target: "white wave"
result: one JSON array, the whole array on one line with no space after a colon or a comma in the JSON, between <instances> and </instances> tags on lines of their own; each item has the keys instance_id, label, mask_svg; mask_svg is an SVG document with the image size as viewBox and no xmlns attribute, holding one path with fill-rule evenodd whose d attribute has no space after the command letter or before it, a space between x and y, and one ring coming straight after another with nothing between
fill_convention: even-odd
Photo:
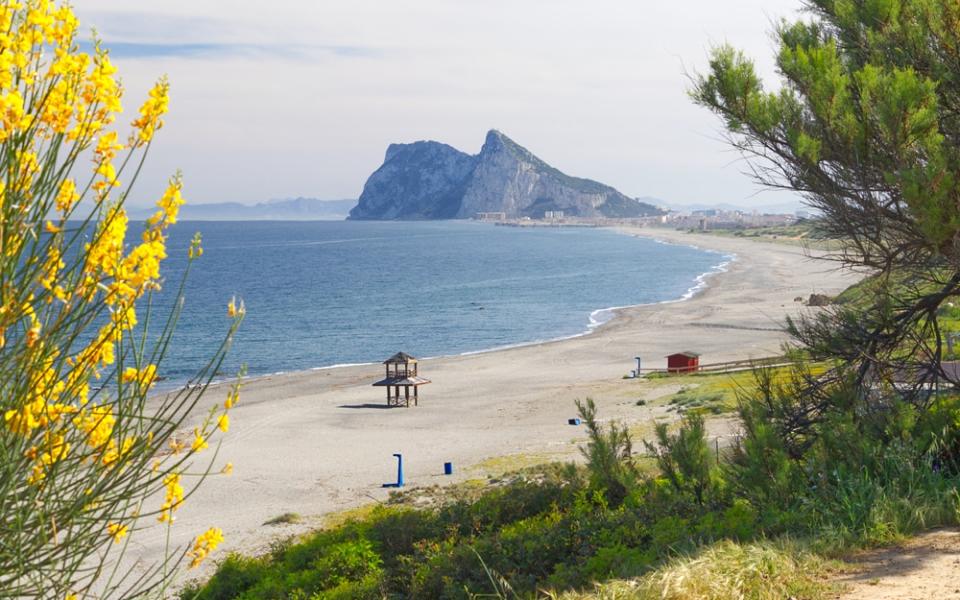
<instances>
[{"instance_id":1,"label":"white wave","mask_svg":"<svg viewBox=\"0 0 960 600\"><path fill-rule=\"evenodd\" d=\"M319 371L331 369L352 367L363 366L368 366L381 364L377 362L361 362L359 363L340 363L327 366L314 367L307 369L310 371Z\"/></svg>"}]
</instances>

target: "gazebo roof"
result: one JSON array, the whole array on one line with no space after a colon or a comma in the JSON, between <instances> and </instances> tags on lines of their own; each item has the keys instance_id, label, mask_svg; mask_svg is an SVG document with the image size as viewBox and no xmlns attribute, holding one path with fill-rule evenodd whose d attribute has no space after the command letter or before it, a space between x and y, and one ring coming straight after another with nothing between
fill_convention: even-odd
<instances>
[{"instance_id":1,"label":"gazebo roof","mask_svg":"<svg viewBox=\"0 0 960 600\"><path fill-rule=\"evenodd\" d=\"M372 384L374 386L386 387L387 386L417 386L431 383L431 380L416 376L408 376L404 377L396 377L383 379Z\"/></svg>"},{"instance_id":2,"label":"gazebo roof","mask_svg":"<svg viewBox=\"0 0 960 600\"><path fill-rule=\"evenodd\" d=\"M689 358L696 358L700 357L700 354L693 352L687 351L683 351L685 352L680 352L669 355L666 357L669 358L675 356L683 356Z\"/></svg>"},{"instance_id":3,"label":"gazebo roof","mask_svg":"<svg viewBox=\"0 0 960 600\"><path fill-rule=\"evenodd\" d=\"M410 363L414 363L418 362L417 359L403 352L398 352L382 363L385 364Z\"/></svg>"}]
</instances>

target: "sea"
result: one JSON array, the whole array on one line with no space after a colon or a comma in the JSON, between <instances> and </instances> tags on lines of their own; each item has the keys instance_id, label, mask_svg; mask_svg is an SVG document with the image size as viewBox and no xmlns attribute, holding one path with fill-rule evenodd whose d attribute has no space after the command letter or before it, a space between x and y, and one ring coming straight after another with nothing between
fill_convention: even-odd
<instances>
[{"instance_id":1,"label":"sea","mask_svg":"<svg viewBox=\"0 0 960 600\"><path fill-rule=\"evenodd\" d=\"M227 379L244 365L251 376L378 362L400 350L421 358L479 352L583 335L612 317L616 307L685 300L705 285L706 276L722 269L731 257L689 246L672 245L598 228L518 228L463 221L395 222L316 221L312 222L196 222L180 222L170 231L169 256L163 266L165 285L156 302L155 314L169 310L187 263L187 251L194 232L202 233L204 254L192 266L184 288L184 302L179 324L161 368L165 387L186 383L215 352L228 329L227 304L233 297L245 304L246 317L216 378Z\"/></svg>"}]
</instances>

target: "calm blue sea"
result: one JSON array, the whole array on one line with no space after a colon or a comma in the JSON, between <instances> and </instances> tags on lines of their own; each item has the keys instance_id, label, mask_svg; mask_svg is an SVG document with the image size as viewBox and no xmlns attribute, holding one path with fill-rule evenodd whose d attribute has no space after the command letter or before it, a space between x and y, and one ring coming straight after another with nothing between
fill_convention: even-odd
<instances>
[{"instance_id":1,"label":"calm blue sea","mask_svg":"<svg viewBox=\"0 0 960 600\"><path fill-rule=\"evenodd\" d=\"M519 229L469 222L181 222L172 229L169 259L163 264L167 284L160 302L166 305L185 266L189 240L196 231L203 232L204 257L195 263L186 287L185 306L169 357L161 369L169 384L186 381L215 350L227 326L226 304L234 294L245 301L248 313L222 372L233 373L244 362L252 375L379 361L401 349L420 358L464 353L581 334L611 315L605 308L680 299L699 283L700 277L728 259L721 255L687 247L663 244L597 229Z\"/></svg>"}]
</instances>

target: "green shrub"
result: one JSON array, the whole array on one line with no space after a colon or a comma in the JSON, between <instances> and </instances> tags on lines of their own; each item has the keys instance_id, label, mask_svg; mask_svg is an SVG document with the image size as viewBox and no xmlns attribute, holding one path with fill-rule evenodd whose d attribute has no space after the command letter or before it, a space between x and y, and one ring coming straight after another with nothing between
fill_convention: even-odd
<instances>
[{"instance_id":1,"label":"green shrub","mask_svg":"<svg viewBox=\"0 0 960 600\"><path fill-rule=\"evenodd\" d=\"M654 553L649 549L645 550L627 547L621 544L599 548L593 556L586 561L583 570L586 576L592 581L601 581L613 578L628 578L637 576L643 573L656 558Z\"/></svg>"},{"instance_id":2,"label":"green shrub","mask_svg":"<svg viewBox=\"0 0 960 600\"><path fill-rule=\"evenodd\" d=\"M658 467L663 475L681 496L690 496L698 505L702 505L709 500L709 496L715 487L714 464L705 436L704 418L698 414L692 413L684 416L676 434L670 434L668 423L658 423L655 428L656 444L645 442L646 447L656 458Z\"/></svg>"},{"instance_id":3,"label":"green shrub","mask_svg":"<svg viewBox=\"0 0 960 600\"><path fill-rule=\"evenodd\" d=\"M378 576L381 570L382 561L370 541L363 539L345 542L330 546L324 554L313 563L312 569L320 578L325 583L325 587L334 587L355 580L360 580L370 576Z\"/></svg>"},{"instance_id":4,"label":"green shrub","mask_svg":"<svg viewBox=\"0 0 960 600\"><path fill-rule=\"evenodd\" d=\"M758 535L759 516L756 510L750 503L743 499L736 499L732 505L721 511L710 512L702 516L697 524L697 532L701 539L712 540L725 538L743 541L752 539Z\"/></svg>"},{"instance_id":5,"label":"green shrub","mask_svg":"<svg viewBox=\"0 0 960 600\"><path fill-rule=\"evenodd\" d=\"M635 485L638 475L632 460L632 441L628 429L622 424L610 423L605 432L596 419L596 405L590 397L584 402L576 401L578 413L586 425L589 437L587 445L581 448L586 461L592 487L603 490L612 505L619 505L626 497L629 491Z\"/></svg>"},{"instance_id":6,"label":"green shrub","mask_svg":"<svg viewBox=\"0 0 960 600\"><path fill-rule=\"evenodd\" d=\"M378 576L370 574L355 582L344 582L333 588L318 592L309 596L309 600L379 600L383 598L382 584Z\"/></svg>"},{"instance_id":7,"label":"green shrub","mask_svg":"<svg viewBox=\"0 0 960 600\"><path fill-rule=\"evenodd\" d=\"M244 557L238 554L231 554L220 563L214 576L202 587L186 587L179 596L184 600L192 599L201 600L231 600L240 596L258 582L262 580L269 571L269 566L264 560Z\"/></svg>"},{"instance_id":8,"label":"green shrub","mask_svg":"<svg viewBox=\"0 0 960 600\"><path fill-rule=\"evenodd\" d=\"M917 459L915 449L904 443L894 443L882 449L873 460L872 468L854 469L844 466L831 472L824 485L811 499L811 523L820 533L824 547L831 548L889 542L911 533L933 527L956 524L958 520L958 501L957 488L960 478L936 470L932 457Z\"/></svg>"},{"instance_id":9,"label":"green shrub","mask_svg":"<svg viewBox=\"0 0 960 600\"><path fill-rule=\"evenodd\" d=\"M664 554L692 545L692 532L690 528L688 520L675 516L668 516L659 520L653 525L651 535L652 535L651 544L659 553Z\"/></svg>"},{"instance_id":10,"label":"green shrub","mask_svg":"<svg viewBox=\"0 0 960 600\"><path fill-rule=\"evenodd\" d=\"M684 387L670 398L669 403L671 407L681 412L691 411L700 412L708 412L712 414L718 414L725 412L726 408L723 403L726 399L726 395L723 391L717 390L705 390L701 391L696 388L690 388Z\"/></svg>"},{"instance_id":11,"label":"green shrub","mask_svg":"<svg viewBox=\"0 0 960 600\"><path fill-rule=\"evenodd\" d=\"M365 536L375 544L379 551L385 565L392 565L398 557L412 553L418 542L442 536L444 529L444 522L435 512L405 508L389 508L379 507L357 528L362 528Z\"/></svg>"}]
</instances>

